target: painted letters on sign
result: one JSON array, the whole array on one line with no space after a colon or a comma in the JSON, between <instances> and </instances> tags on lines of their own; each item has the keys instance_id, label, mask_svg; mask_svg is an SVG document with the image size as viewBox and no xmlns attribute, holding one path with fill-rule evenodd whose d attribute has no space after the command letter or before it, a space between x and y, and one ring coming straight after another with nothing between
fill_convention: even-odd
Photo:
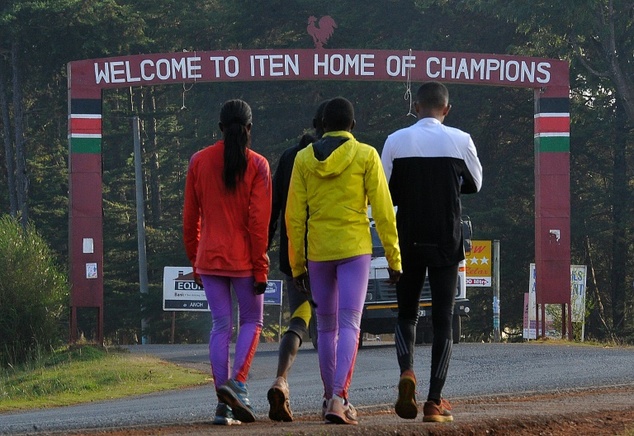
<instances>
[{"instance_id":1,"label":"painted letters on sign","mask_svg":"<svg viewBox=\"0 0 634 436\"><path fill-rule=\"evenodd\" d=\"M138 55L73 62L73 83L87 86L105 88L154 84L205 81L302 80L410 80L414 81L437 80L448 82L488 84L527 87L558 85L559 77L568 77L560 71L567 68L567 64L550 59L528 58L505 55L409 51L361 50L248 50Z\"/></svg>"}]
</instances>

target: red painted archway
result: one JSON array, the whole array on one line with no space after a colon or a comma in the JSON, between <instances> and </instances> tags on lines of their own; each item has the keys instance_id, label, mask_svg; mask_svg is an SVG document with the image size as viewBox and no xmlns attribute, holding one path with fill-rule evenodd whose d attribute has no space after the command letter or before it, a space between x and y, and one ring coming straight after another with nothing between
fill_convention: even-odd
<instances>
[{"instance_id":1,"label":"red painted archway","mask_svg":"<svg viewBox=\"0 0 634 436\"><path fill-rule=\"evenodd\" d=\"M204 82L302 80L393 81L421 82L431 80L454 83L530 88L534 89L535 205L535 231L536 301L542 312L541 321L545 320L545 304L560 304L570 306L570 250L569 67L567 61L506 55L439 52L339 49L317 50L307 49L208 51L138 55L76 61L68 63L69 129L69 247L71 291L71 342L76 340L77 307L98 308L98 341L103 342L103 235L102 200L102 90L123 87Z\"/></svg>"}]
</instances>

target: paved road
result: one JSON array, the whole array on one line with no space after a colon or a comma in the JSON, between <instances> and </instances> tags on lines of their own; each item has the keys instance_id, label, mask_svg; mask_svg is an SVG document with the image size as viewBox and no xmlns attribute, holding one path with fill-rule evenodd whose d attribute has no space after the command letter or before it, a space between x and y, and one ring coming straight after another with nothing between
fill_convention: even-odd
<instances>
[{"instance_id":1,"label":"paved road","mask_svg":"<svg viewBox=\"0 0 634 436\"><path fill-rule=\"evenodd\" d=\"M569 389L634 384L634 348L607 348L572 345L558 345L538 343L520 344L484 344L468 343L455 346L444 395L450 399L469 398L487 395L516 394L531 392L561 392ZM38 434L86 429L208 422L216 403L212 385L202 387L75 406L0 415L0 434ZM351 401L358 406L392 405L395 399L398 370L393 344L372 343L360 350L350 393ZM289 378L293 408L296 414L314 414L319 411L322 392L316 351L307 343L300 352ZM254 361L248 385L253 406L262 419L266 419L268 408L266 393L273 379L277 360L277 344L261 344ZM208 368L207 345L143 345L130 347L131 352L157 355L164 359L206 369ZM418 392L426 393L426 381L429 376L430 346L417 346L416 369L419 380Z\"/></svg>"}]
</instances>

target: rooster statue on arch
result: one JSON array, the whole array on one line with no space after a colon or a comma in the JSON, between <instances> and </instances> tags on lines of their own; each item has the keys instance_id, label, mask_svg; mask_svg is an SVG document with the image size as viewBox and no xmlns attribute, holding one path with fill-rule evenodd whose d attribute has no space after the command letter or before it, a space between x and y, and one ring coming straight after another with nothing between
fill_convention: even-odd
<instances>
[{"instance_id":1,"label":"rooster statue on arch","mask_svg":"<svg viewBox=\"0 0 634 436\"><path fill-rule=\"evenodd\" d=\"M319 28L314 24L318 19L314 16L310 16L308 19L308 23L307 30L308 34L312 36L316 49L322 49L328 40L332 35L337 25L333 18L327 15L319 19Z\"/></svg>"}]
</instances>

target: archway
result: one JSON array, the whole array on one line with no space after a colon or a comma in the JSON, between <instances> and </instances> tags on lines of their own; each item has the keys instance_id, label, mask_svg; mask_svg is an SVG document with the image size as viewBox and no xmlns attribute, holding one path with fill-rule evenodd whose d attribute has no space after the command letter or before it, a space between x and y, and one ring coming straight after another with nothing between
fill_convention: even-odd
<instances>
[{"instance_id":1,"label":"archway","mask_svg":"<svg viewBox=\"0 0 634 436\"><path fill-rule=\"evenodd\" d=\"M571 335L570 298L570 214L569 67L567 61L506 55L440 52L340 49L317 50L307 49L211 51L137 55L75 61L68 64L69 138L69 250L71 290L71 342L76 340L77 308L85 307L98 309L97 331L98 341L103 342L103 238L101 146L102 138L102 90L107 89L137 86L206 82L301 80L325 80L421 82L431 80L453 83L529 88L534 89L535 229L536 299L542 325L541 332L545 332L545 304L561 304L567 311L568 334Z\"/></svg>"}]
</instances>

